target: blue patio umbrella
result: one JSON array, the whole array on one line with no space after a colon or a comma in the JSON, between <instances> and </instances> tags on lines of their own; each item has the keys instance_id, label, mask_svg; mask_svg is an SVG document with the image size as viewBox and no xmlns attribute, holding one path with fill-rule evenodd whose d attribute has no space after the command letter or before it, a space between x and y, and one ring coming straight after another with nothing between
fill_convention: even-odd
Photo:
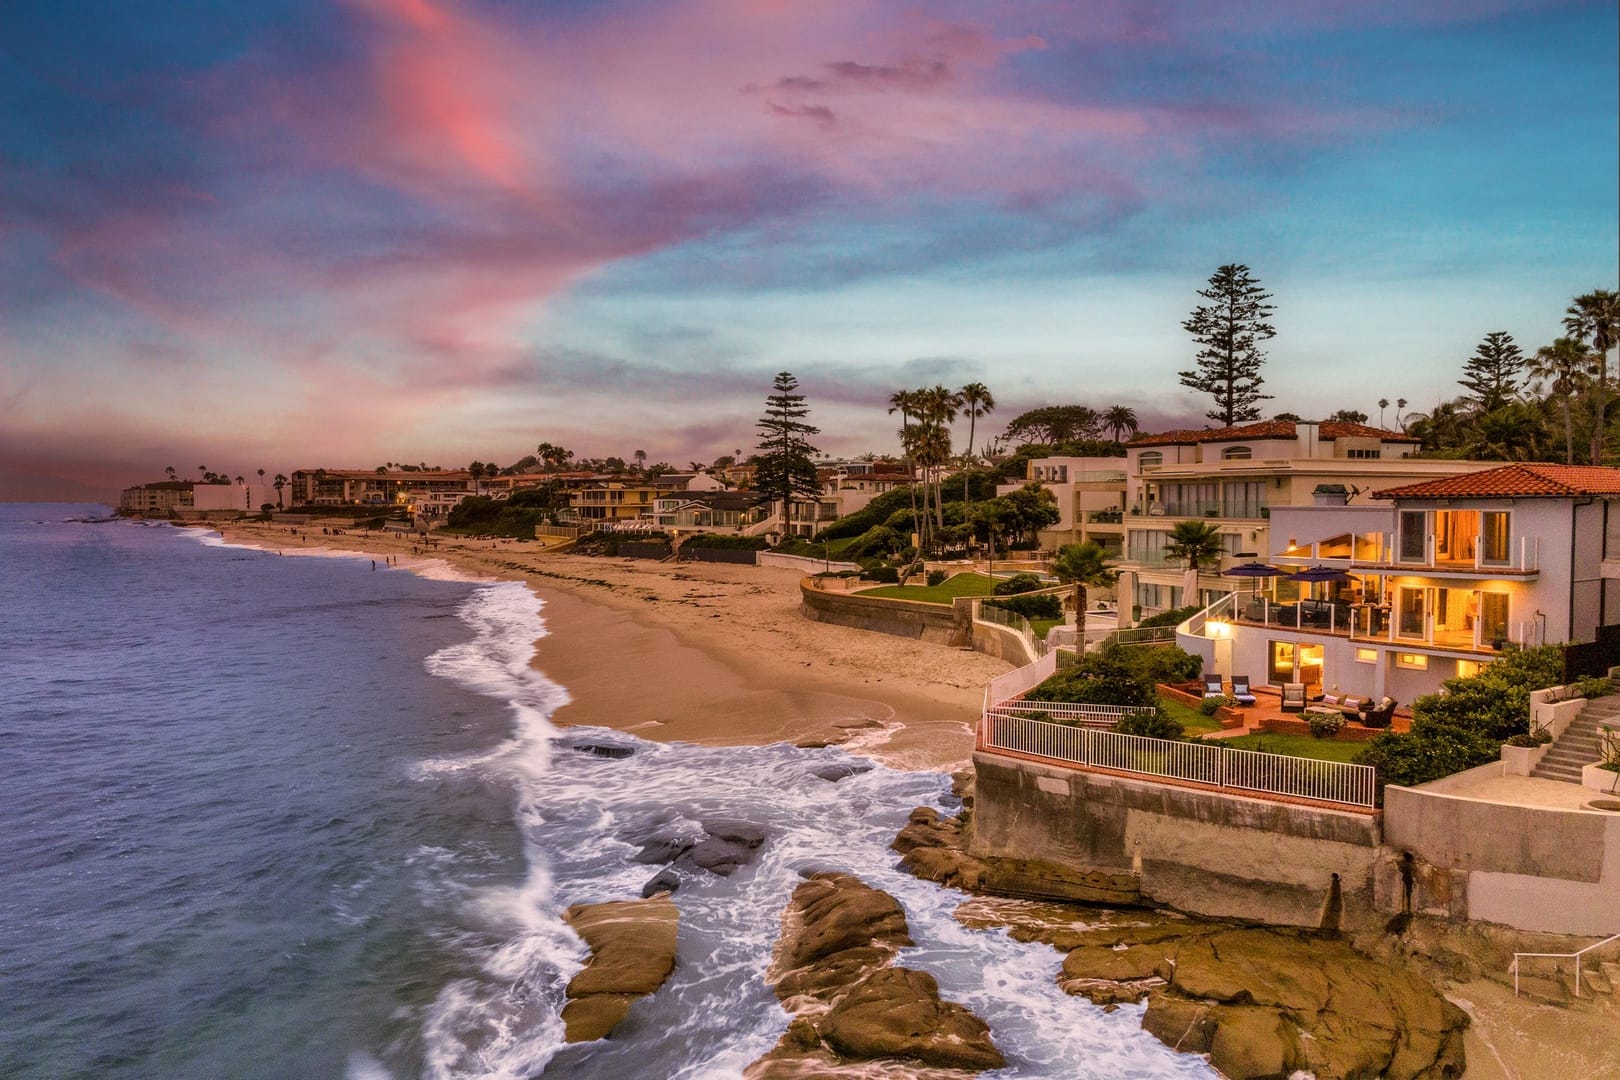
<instances>
[{"instance_id":1,"label":"blue patio umbrella","mask_svg":"<svg viewBox=\"0 0 1620 1080\"><path fill-rule=\"evenodd\" d=\"M1310 582L1327 582L1348 581L1352 577L1349 573L1341 569L1318 565L1287 575L1292 580Z\"/></svg>"},{"instance_id":2,"label":"blue patio umbrella","mask_svg":"<svg viewBox=\"0 0 1620 1080\"><path fill-rule=\"evenodd\" d=\"M1222 572L1222 576L1247 577L1255 579L1254 593L1258 594L1258 580L1262 578L1272 578L1287 575L1286 571L1267 565L1256 562L1250 562L1234 566Z\"/></svg>"}]
</instances>

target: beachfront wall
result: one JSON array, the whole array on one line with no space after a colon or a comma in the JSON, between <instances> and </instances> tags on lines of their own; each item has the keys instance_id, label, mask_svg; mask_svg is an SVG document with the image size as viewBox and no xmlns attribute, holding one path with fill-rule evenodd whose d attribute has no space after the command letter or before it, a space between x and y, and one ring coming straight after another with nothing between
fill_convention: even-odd
<instances>
[{"instance_id":1,"label":"beachfront wall","mask_svg":"<svg viewBox=\"0 0 1620 1080\"><path fill-rule=\"evenodd\" d=\"M1385 840L1395 858L1387 860L1377 879L1378 902L1387 910L1401 910L1406 886L1398 853L1410 853L1411 907L1413 912L1499 923L1521 930L1596 937L1620 933L1620 815L1499 804L1454 796L1449 789L1480 775L1501 773L1500 762L1416 788L1387 787L1385 794Z\"/></svg>"},{"instance_id":2,"label":"beachfront wall","mask_svg":"<svg viewBox=\"0 0 1620 1080\"><path fill-rule=\"evenodd\" d=\"M1380 832L1378 815L1337 811L1061 768L977 751L973 848L979 854L1046 860L1077 869L1134 869L1147 899L1198 915L1252 919L1272 924L1315 927L1321 924L1337 874L1346 926L1375 919L1374 882Z\"/></svg>"},{"instance_id":3,"label":"beachfront wall","mask_svg":"<svg viewBox=\"0 0 1620 1080\"><path fill-rule=\"evenodd\" d=\"M943 644L965 646L971 641L971 598L959 598L953 606L826 591L817 587L817 579L801 579L802 613L811 620Z\"/></svg>"}]
</instances>

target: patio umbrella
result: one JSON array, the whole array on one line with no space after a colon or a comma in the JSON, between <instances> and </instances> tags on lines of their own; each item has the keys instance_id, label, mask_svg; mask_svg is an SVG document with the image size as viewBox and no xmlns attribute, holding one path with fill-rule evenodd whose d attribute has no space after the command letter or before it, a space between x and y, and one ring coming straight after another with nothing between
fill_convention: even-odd
<instances>
[{"instance_id":1,"label":"patio umbrella","mask_svg":"<svg viewBox=\"0 0 1620 1080\"><path fill-rule=\"evenodd\" d=\"M1334 582L1350 580L1351 575L1344 570L1318 565L1287 575L1292 580L1310 582Z\"/></svg>"},{"instance_id":2,"label":"patio umbrella","mask_svg":"<svg viewBox=\"0 0 1620 1080\"><path fill-rule=\"evenodd\" d=\"M1232 567L1222 572L1222 576L1247 577L1255 579L1253 593L1258 595L1258 579L1285 576L1287 572L1277 568L1256 562L1249 562Z\"/></svg>"}]
</instances>

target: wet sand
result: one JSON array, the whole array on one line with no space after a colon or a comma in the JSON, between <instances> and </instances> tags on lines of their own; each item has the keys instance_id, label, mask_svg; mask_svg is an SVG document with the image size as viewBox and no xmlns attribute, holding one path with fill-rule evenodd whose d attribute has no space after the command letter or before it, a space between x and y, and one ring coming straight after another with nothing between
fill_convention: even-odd
<instances>
[{"instance_id":1,"label":"wet sand","mask_svg":"<svg viewBox=\"0 0 1620 1080\"><path fill-rule=\"evenodd\" d=\"M972 651L813 622L800 615L799 572L777 568L586 557L546 552L539 543L445 538L427 553L474 577L525 581L544 601L549 633L538 641L534 665L568 689L573 701L555 714L556 723L607 726L651 739L721 745L791 742L837 742L899 768L948 770L967 766L985 685L1010 665ZM282 551L327 549L396 558L401 569L417 563L411 538L355 530L336 535L279 525L233 523L225 527L226 540Z\"/></svg>"}]
</instances>

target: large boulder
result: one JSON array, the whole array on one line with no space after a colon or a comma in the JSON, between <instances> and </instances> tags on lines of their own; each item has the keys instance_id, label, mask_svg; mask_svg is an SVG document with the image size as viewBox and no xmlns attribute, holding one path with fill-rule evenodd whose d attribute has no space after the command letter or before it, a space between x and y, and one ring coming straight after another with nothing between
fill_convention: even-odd
<instances>
[{"instance_id":1,"label":"large boulder","mask_svg":"<svg viewBox=\"0 0 1620 1080\"><path fill-rule=\"evenodd\" d=\"M912 1060L939 1067L978 1070L1004 1067L1005 1059L990 1041L988 1026L963 1006L941 1001L936 980L926 972L894 967L878 970L853 986L816 1026L822 1040L843 1058Z\"/></svg>"},{"instance_id":2,"label":"large boulder","mask_svg":"<svg viewBox=\"0 0 1620 1080\"><path fill-rule=\"evenodd\" d=\"M584 967L568 985L562 1014L569 1043L605 1038L627 1013L633 1002L661 987L675 967L679 912L666 894L649 899L570 906L565 919L588 945L591 955Z\"/></svg>"},{"instance_id":3,"label":"large boulder","mask_svg":"<svg viewBox=\"0 0 1620 1080\"><path fill-rule=\"evenodd\" d=\"M990 1040L987 1026L964 1007L941 1000L936 981L928 973L890 966L899 947L912 945L903 909L893 897L845 873L815 873L796 888L786 911L770 975L779 999L797 1015L775 1049L749 1067L746 1075L754 1080L791 1076L827 1075L854 1061L907 1061L937 1067L971 1070L1000 1067L1005 1062Z\"/></svg>"}]
</instances>

